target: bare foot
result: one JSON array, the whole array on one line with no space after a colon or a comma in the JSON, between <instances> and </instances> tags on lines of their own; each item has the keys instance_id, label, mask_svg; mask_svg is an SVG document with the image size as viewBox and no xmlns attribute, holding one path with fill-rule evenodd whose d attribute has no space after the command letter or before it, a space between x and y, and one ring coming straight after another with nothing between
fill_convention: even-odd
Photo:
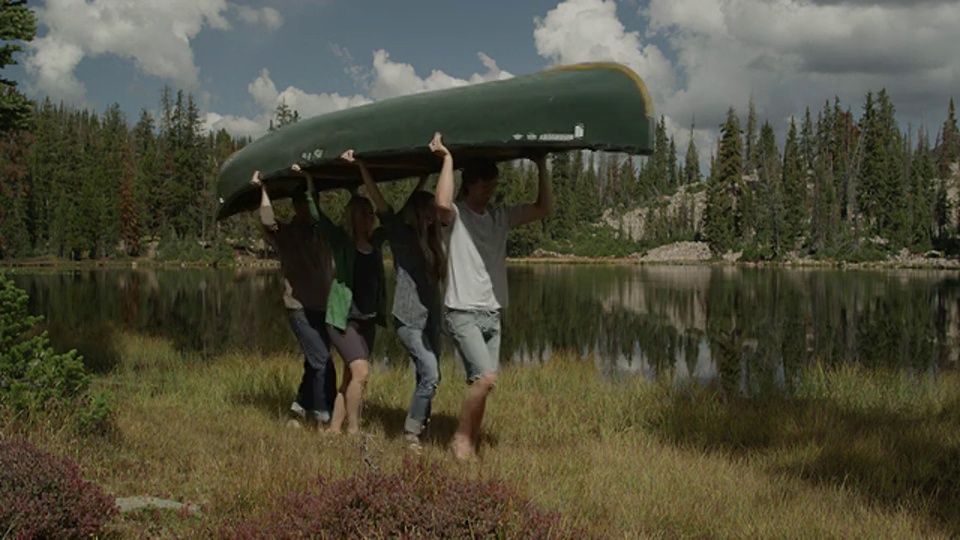
<instances>
[{"instance_id":1,"label":"bare foot","mask_svg":"<svg viewBox=\"0 0 960 540\"><path fill-rule=\"evenodd\" d=\"M469 439L461 435L454 435L453 439L450 444L450 447L456 459L460 461L467 461L475 457L475 450Z\"/></svg>"}]
</instances>

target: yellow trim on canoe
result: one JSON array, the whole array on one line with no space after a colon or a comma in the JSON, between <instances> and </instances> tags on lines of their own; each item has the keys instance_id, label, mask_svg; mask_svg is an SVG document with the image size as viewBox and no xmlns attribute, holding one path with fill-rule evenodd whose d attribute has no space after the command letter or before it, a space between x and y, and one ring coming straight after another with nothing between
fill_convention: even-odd
<instances>
[{"instance_id":1,"label":"yellow trim on canoe","mask_svg":"<svg viewBox=\"0 0 960 540\"><path fill-rule=\"evenodd\" d=\"M645 107L649 116L653 118L654 108L652 99L644 82L638 74L625 65L613 62L586 62L582 63L557 66L546 71L576 71L596 69L612 69L620 72L626 75L634 82L641 94L644 102Z\"/></svg>"}]
</instances>

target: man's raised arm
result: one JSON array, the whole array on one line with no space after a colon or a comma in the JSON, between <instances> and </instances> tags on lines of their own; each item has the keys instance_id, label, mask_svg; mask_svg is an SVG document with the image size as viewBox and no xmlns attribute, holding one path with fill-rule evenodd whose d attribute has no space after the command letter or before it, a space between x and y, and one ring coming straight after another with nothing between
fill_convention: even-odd
<instances>
[{"instance_id":1,"label":"man's raised arm","mask_svg":"<svg viewBox=\"0 0 960 540\"><path fill-rule=\"evenodd\" d=\"M538 170L539 181L538 194L536 201L532 204L525 204L518 207L515 211L511 213L509 225L512 229L544 218L550 213L552 204L552 193L550 180L546 165L546 155L541 155L535 160Z\"/></svg>"},{"instance_id":2,"label":"man's raised arm","mask_svg":"<svg viewBox=\"0 0 960 540\"><path fill-rule=\"evenodd\" d=\"M436 133L429 144L430 150L443 159L443 163L437 184L435 195L438 212L438 216L443 224L448 224L452 222L456 211L453 202L454 183L453 172L453 159L448 149L443 145L440 133Z\"/></svg>"}]
</instances>

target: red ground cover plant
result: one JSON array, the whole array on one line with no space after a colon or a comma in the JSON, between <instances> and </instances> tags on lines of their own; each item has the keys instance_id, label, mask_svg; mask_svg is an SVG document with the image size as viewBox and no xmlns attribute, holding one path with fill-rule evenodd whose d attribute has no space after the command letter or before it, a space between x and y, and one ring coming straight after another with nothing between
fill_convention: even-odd
<instances>
[{"instance_id":1,"label":"red ground cover plant","mask_svg":"<svg viewBox=\"0 0 960 540\"><path fill-rule=\"evenodd\" d=\"M105 494L97 484L84 480L79 469L72 461L52 455L23 440L0 438L0 537L18 539L56 538L61 539L89 538L102 533L104 525L117 514L114 498Z\"/></svg>"},{"instance_id":2,"label":"red ground cover plant","mask_svg":"<svg viewBox=\"0 0 960 540\"><path fill-rule=\"evenodd\" d=\"M274 510L258 517L226 525L219 536L230 540L312 538L523 538L527 539L584 538L588 536L566 524L559 513L540 509L518 495L502 482L490 480L465 480L444 471L436 464L407 460L399 473L381 473L372 471L335 481L320 480L314 490L288 496Z\"/></svg>"}]
</instances>

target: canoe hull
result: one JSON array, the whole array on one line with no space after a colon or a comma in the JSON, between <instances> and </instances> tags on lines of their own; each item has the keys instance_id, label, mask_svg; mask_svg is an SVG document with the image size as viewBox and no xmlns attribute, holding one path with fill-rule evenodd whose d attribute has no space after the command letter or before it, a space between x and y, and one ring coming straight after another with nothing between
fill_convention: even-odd
<instances>
[{"instance_id":1,"label":"canoe hull","mask_svg":"<svg viewBox=\"0 0 960 540\"><path fill-rule=\"evenodd\" d=\"M501 161L515 160L535 152L586 149L647 155L652 152L655 123L652 104L644 84L636 74L620 64L600 63L565 66L507 80L405 96L302 120L265 135L232 155L223 165L217 183L219 206L217 220L258 207L260 194L248 183L254 170L259 170L273 198L285 198L304 182L289 170L294 162L314 173L317 189L325 190L356 186L360 181L357 168L338 159L343 151L352 148L367 164L378 183L438 172L440 162L426 147L434 132L441 132L457 163L476 156Z\"/></svg>"}]
</instances>

